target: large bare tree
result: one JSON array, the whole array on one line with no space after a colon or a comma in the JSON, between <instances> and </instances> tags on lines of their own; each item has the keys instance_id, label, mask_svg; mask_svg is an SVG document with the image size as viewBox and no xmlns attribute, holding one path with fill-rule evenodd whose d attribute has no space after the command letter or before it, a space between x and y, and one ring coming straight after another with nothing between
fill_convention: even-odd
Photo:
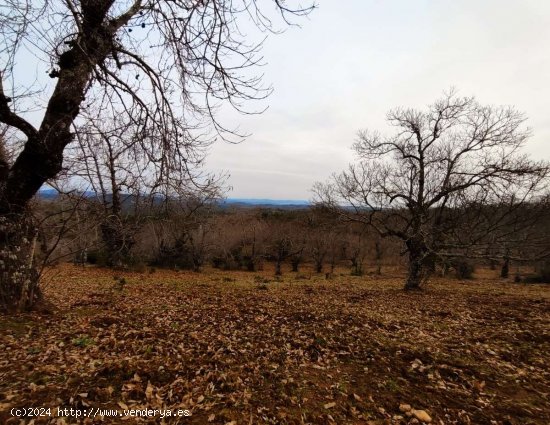
<instances>
[{"instance_id":1,"label":"large bare tree","mask_svg":"<svg viewBox=\"0 0 550 425\"><path fill-rule=\"evenodd\" d=\"M0 123L12 129L0 148L0 239L2 258L0 274L0 305L4 308L27 308L39 297L35 275L32 271L33 225L24 218L29 201L46 181L54 178L62 170L65 149L74 139L74 130L82 110L103 111L107 116L126 115L152 145L149 152L162 152L163 173L176 178L198 148L220 136L224 137L236 133L216 119L215 111L221 104L228 103L238 110L246 112L246 101L264 98L269 93L254 70L262 61L259 51L261 44L250 43L246 33L253 27L273 32L275 14L288 23L292 16L307 14L313 6L293 6L286 1L278 0L267 1L261 9L256 0L62 0L42 2L33 0L8 0L0 4L1 63L0 74ZM42 86L29 86L23 76L30 67L40 69L51 77L50 84L39 82Z\"/></svg>"},{"instance_id":2,"label":"large bare tree","mask_svg":"<svg viewBox=\"0 0 550 425\"><path fill-rule=\"evenodd\" d=\"M395 134L385 137L376 132L361 131L354 147L360 161L334 177L326 184L317 183L314 189L319 200L351 219L369 223L381 236L398 238L403 242L410 263L405 289L418 289L431 273L437 260L444 257L471 256L478 257L486 253L488 244L514 239L530 225L536 216L532 202L537 201L545 188L548 166L545 162L534 162L520 152L531 132L524 127L525 117L512 107L483 106L471 97L459 97L452 90L423 112L415 109L397 109L388 113L387 120L396 129Z\"/></svg>"}]
</instances>

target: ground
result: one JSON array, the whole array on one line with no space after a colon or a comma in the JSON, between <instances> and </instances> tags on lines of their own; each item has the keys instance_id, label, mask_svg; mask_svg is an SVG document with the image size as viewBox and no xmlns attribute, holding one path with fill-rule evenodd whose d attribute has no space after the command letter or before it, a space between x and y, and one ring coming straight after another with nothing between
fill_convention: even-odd
<instances>
[{"instance_id":1,"label":"ground","mask_svg":"<svg viewBox=\"0 0 550 425\"><path fill-rule=\"evenodd\" d=\"M310 273L287 273L277 281L270 270L254 273L208 270L202 273L151 270L135 273L61 265L47 272L43 282L48 299L58 307L52 312L0 317L0 415L0 423L21 423L9 413L13 407L51 408L51 416L36 417L34 423L77 423L75 417L55 417L57 407L80 409L159 409L188 410L191 416L176 418L117 418L106 416L77 420L81 423L258 424L422 424L416 417L438 424L550 424L550 286L505 283L488 270L473 281L436 280L419 293L402 292L403 277L396 273L380 276L350 276L346 269L330 278Z\"/></svg>"}]
</instances>

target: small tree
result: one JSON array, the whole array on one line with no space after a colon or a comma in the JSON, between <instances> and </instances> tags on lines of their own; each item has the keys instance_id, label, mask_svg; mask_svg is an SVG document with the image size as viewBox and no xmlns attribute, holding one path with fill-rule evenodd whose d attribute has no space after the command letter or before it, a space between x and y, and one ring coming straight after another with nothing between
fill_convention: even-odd
<instances>
[{"instance_id":1,"label":"small tree","mask_svg":"<svg viewBox=\"0 0 550 425\"><path fill-rule=\"evenodd\" d=\"M131 250L135 243L135 236L140 226L138 213L143 210L141 202L145 196L145 174L150 162L145 155L139 155L136 146L140 141L140 135L135 133L135 127L130 123L125 122L119 117L88 117L85 124L81 125L75 135L76 143L67 150L66 157L67 171L57 180L64 180L67 186L73 185L77 182L84 186L85 194L98 203L103 210L102 218L99 224L102 246L107 261L105 265L122 266L128 261ZM154 175L153 169L149 169L149 175Z\"/></svg>"},{"instance_id":2,"label":"small tree","mask_svg":"<svg viewBox=\"0 0 550 425\"><path fill-rule=\"evenodd\" d=\"M213 251L214 241L212 236L213 218L217 203L222 194L216 187L211 187L209 191L200 192L200 197L191 193L181 193L179 197L173 197L169 199L164 199L161 204L151 209L157 213L150 220L156 242L155 247L155 254L152 261L154 265L191 269L195 271L200 271Z\"/></svg>"},{"instance_id":3,"label":"small tree","mask_svg":"<svg viewBox=\"0 0 550 425\"><path fill-rule=\"evenodd\" d=\"M275 262L275 275L278 276L282 275L282 265L288 258L292 258L299 254L303 249L302 243L297 243L292 236L294 231L293 223L287 221L284 216L273 219L269 224L269 229L270 233L268 235L267 251L269 258Z\"/></svg>"},{"instance_id":4,"label":"small tree","mask_svg":"<svg viewBox=\"0 0 550 425\"><path fill-rule=\"evenodd\" d=\"M547 163L531 161L519 152L531 133L523 127L525 117L511 107L482 106L474 98L457 96L451 91L423 112L412 109L395 109L388 114L388 121L397 131L393 136L384 137L375 132L361 131L354 147L360 161L325 184L316 184L314 188L318 200L349 219L367 223L383 237L396 237L402 241L408 254L409 266L405 289L418 289L434 270L435 262L442 257L480 256L486 249L487 233L503 238L511 238L511 232L498 230L517 228L524 222L520 207L529 204L543 189L548 170Z\"/></svg>"},{"instance_id":5,"label":"small tree","mask_svg":"<svg viewBox=\"0 0 550 425\"><path fill-rule=\"evenodd\" d=\"M348 253L348 258L351 263L351 274L355 276L360 276L364 274L364 262L366 254L364 236L363 231L355 232L349 235L349 240L347 249Z\"/></svg>"}]
</instances>

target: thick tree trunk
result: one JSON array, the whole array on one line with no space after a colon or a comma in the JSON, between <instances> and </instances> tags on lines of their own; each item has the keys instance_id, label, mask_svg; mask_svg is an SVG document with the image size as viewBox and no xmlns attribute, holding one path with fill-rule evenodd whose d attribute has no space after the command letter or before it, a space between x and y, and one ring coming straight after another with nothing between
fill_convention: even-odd
<instances>
[{"instance_id":1,"label":"thick tree trunk","mask_svg":"<svg viewBox=\"0 0 550 425\"><path fill-rule=\"evenodd\" d=\"M101 234L105 249L108 256L108 265L112 267L122 267L127 265L130 259L131 250L135 243L133 223L129 223L119 216L109 215L101 225Z\"/></svg>"},{"instance_id":2,"label":"thick tree trunk","mask_svg":"<svg viewBox=\"0 0 550 425\"><path fill-rule=\"evenodd\" d=\"M46 181L61 172L64 148L73 139L69 129L78 112L92 68L87 57L83 56L79 66L62 71L57 85L50 99L41 127L37 130L20 118L14 118L14 113L10 111L1 85L0 88L0 118L9 125L14 121L20 125L14 125L28 137L22 150L8 170L6 161L1 161L0 190L0 308L11 311L29 310L41 296L38 285L38 274L34 267L33 261L36 230L27 215L28 203Z\"/></svg>"},{"instance_id":3,"label":"thick tree trunk","mask_svg":"<svg viewBox=\"0 0 550 425\"><path fill-rule=\"evenodd\" d=\"M429 261L427 261L427 249L422 242L414 241L409 241L407 244L409 255L409 263L408 274L404 289L407 290L420 290L423 282L425 282L431 271L431 265Z\"/></svg>"},{"instance_id":4,"label":"thick tree trunk","mask_svg":"<svg viewBox=\"0 0 550 425\"><path fill-rule=\"evenodd\" d=\"M43 299L38 283L38 273L35 267L34 258L37 230L30 220L23 215L4 216L0 216L0 310L6 312L23 311L31 309L37 301Z\"/></svg>"},{"instance_id":5,"label":"thick tree trunk","mask_svg":"<svg viewBox=\"0 0 550 425\"><path fill-rule=\"evenodd\" d=\"M25 216L29 202L44 183L58 174L62 170L63 151L72 139L70 128L78 114L96 66L102 63L112 51L114 37L119 28L126 24L138 10L139 3L117 19L108 19L108 12L114 0L81 2L82 16L82 29L74 39L64 41L70 48L59 55L57 63L60 68L49 76L58 80L47 106L42 122L38 130L10 109L10 99L4 92L0 71L0 122L21 131L27 139L22 150L12 164L0 157L0 307L10 310L28 309L40 296L38 285L38 273L34 270L33 249L36 230Z\"/></svg>"}]
</instances>

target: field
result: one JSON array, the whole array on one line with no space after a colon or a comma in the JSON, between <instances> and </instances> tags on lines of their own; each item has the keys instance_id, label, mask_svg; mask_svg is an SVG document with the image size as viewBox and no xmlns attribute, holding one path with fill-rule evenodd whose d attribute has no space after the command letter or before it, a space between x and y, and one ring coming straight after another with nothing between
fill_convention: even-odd
<instances>
[{"instance_id":1,"label":"field","mask_svg":"<svg viewBox=\"0 0 550 425\"><path fill-rule=\"evenodd\" d=\"M287 273L277 281L271 270L255 273L208 270L202 273L150 270L140 273L118 273L110 270L61 265L47 272L44 291L57 308L52 312L0 317L0 423L20 423L9 414L12 407L95 409L188 409L192 416L177 418L123 418L100 416L79 421L83 423L280 424L410 424L428 422L439 424L550 424L550 286L503 283L486 270L471 281L435 280L422 293L403 293L400 274L356 277L343 270L327 281L324 275ZM45 416L32 423L76 423L75 417L57 418Z\"/></svg>"}]
</instances>

